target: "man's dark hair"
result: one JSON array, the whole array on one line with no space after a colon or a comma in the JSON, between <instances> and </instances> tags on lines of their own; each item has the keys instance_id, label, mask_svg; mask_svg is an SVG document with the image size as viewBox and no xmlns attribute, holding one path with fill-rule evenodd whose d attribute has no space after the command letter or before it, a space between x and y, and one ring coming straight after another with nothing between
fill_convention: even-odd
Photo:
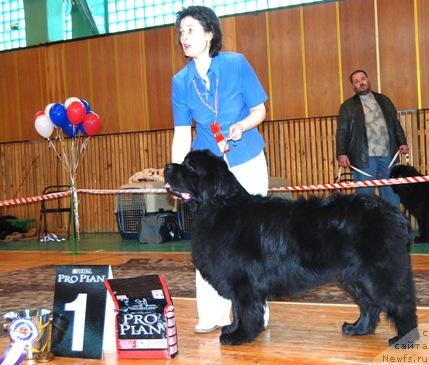
<instances>
[{"instance_id":1,"label":"man's dark hair","mask_svg":"<svg viewBox=\"0 0 429 365\"><path fill-rule=\"evenodd\" d=\"M351 73L349 78L351 83L353 84L352 78L354 74L361 72L361 73L365 74L366 77L368 77L368 76L365 70L357 69L359 70L356 70Z\"/></svg>"},{"instance_id":2,"label":"man's dark hair","mask_svg":"<svg viewBox=\"0 0 429 365\"><path fill-rule=\"evenodd\" d=\"M216 56L222 47L222 33L220 27L219 19L213 10L207 7L203 6L190 6L183 9L176 14L176 19L175 26L179 31L181 20L186 17L189 16L199 21L203 28L205 32L214 34L211 41L209 53L210 57Z\"/></svg>"}]
</instances>

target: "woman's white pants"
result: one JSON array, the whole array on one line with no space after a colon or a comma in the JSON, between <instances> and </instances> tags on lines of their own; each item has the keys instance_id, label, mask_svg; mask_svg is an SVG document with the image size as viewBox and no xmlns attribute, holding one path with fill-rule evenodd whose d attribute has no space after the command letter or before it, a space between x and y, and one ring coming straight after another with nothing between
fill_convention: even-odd
<instances>
[{"instance_id":1,"label":"woman's white pants","mask_svg":"<svg viewBox=\"0 0 429 365\"><path fill-rule=\"evenodd\" d=\"M216 326L224 326L231 323L230 315L231 309L231 301L221 297L213 287L201 277L200 271L196 270L196 289L197 309L199 321L195 328L196 330L201 329L210 329ZM250 194L266 196L268 189L268 175L266 159L263 150L258 156L241 165L235 166L230 169L240 183ZM266 302L264 314L264 326L267 327L269 319L269 310L268 305ZM227 162L227 153L225 159Z\"/></svg>"}]
</instances>

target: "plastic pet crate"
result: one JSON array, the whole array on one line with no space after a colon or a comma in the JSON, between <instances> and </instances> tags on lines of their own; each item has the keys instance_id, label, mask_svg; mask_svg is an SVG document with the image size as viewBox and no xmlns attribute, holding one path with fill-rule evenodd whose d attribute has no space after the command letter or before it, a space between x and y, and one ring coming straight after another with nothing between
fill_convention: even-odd
<instances>
[{"instance_id":1,"label":"plastic pet crate","mask_svg":"<svg viewBox=\"0 0 429 365\"><path fill-rule=\"evenodd\" d=\"M191 239L191 220L189 204L185 201L179 200L177 202L177 213L182 239Z\"/></svg>"},{"instance_id":2,"label":"plastic pet crate","mask_svg":"<svg viewBox=\"0 0 429 365\"><path fill-rule=\"evenodd\" d=\"M146 213L146 207L144 193L119 193L116 197L116 204L115 213L119 231L122 238L125 239L138 239L140 232L142 216Z\"/></svg>"}]
</instances>

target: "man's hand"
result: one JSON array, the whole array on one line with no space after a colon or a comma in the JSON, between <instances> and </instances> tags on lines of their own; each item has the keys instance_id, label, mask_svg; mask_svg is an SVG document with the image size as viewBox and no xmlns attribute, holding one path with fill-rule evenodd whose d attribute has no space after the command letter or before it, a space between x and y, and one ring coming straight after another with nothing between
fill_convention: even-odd
<instances>
[{"instance_id":1,"label":"man's hand","mask_svg":"<svg viewBox=\"0 0 429 365\"><path fill-rule=\"evenodd\" d=\"M346 155L340 155L338 158L338 162L340 167L345 168L350 166L350 162L348 156Z\"/></svg>"},{"instance_id":2,"label":"man's hand","mask_svg":"<svg viewBox=\"0 0 429 365\"><path fill-rule=\"evenodd\" d=\"M401 154L407 154L409 151L409 149L407 145L401 145L400 147L399 145L399 150Z\"/></svg>"}]
</instances>

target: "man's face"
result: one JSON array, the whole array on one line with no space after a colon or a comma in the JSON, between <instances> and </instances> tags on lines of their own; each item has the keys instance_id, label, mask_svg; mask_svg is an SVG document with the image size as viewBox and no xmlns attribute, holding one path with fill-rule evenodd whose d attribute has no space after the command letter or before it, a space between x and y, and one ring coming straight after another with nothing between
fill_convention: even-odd
<instances>
[{"instance_id":1,"label":"man's face","mask_svg":"<svg viewBox=\"0 0 429 365\"><path fill-rule=\"evenodd\" d=\"M363 95L367 94L370 92L371 86L370 82L367 76L362 72L358 72L352 75L352 83L354 91L358 94Z\"/></svg>"}]
</instances>

